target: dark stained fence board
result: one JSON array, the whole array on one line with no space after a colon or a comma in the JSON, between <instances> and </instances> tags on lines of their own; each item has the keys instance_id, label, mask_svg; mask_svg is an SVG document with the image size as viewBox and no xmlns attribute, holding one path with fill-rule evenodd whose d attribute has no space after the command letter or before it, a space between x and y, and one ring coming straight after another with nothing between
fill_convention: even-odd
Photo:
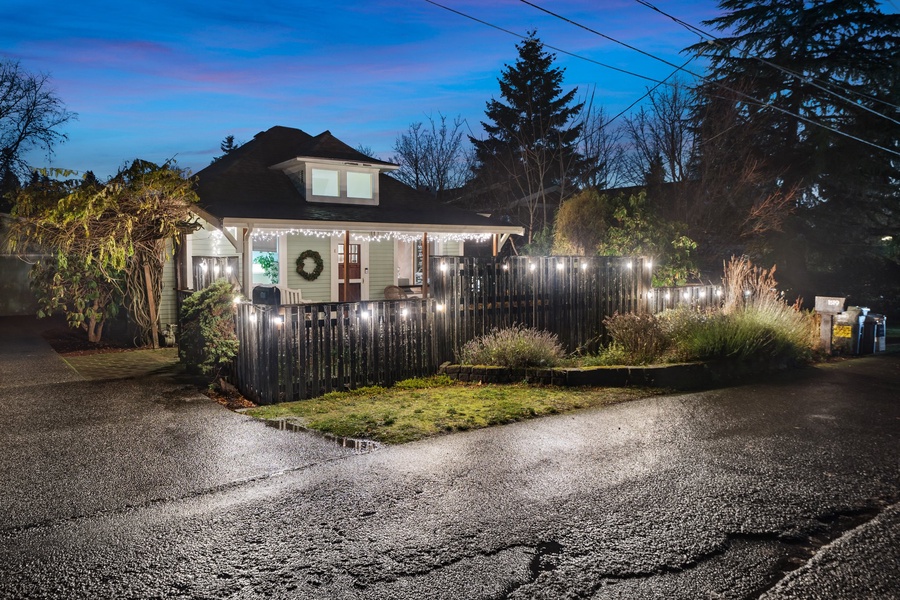
<instances>
[{"instance_id":1,"label":"dark stained fence board","mask_svg":"<svg viewBox=\"0 0 900 600\"><path fill-rule=\"evenodd\" d=\"M688 286L677 288L650 288L651 272L644 259L632 257L533 257L475 258L431 256L431 298L388 301L302 304L276 308L242 304L237 307L236 328L241 348L234 362L234 381L247 397L258 403L311 398L327 393L370 385L390 385L404 379L434 374L441 363L456 360L460 348L468 341L495 330L518 325L554 332L568 352L593 353L610 341L603 320L616 313L655 313L684 304L700 310L721 305L716 286Z\"/></svg>"}]
</instances>

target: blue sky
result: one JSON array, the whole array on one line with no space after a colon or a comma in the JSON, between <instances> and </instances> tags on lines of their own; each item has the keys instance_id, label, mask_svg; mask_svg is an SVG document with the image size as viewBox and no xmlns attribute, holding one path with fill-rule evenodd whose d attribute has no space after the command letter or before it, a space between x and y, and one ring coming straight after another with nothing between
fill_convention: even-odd
<instances>
[{"instance_id":1,"label":"blue sky","mask_svg":"<svg viewBox=\"0 0 900 600\"><path fill-rule=\"evenodd\" d=\"M18 60L25 69L50 74L55 91L78 119L64 128L70 139L57 148L51 162L41 155L31 155L32 164L92 171L104 178L135 157L160 162L172 157L195 172L208 164L226 134L244 142L273 125L294 126L315 135L327 129L350 145L370 145L381 158L389 159L395 138L411 124L438 113L465 118L477 136L487 100L500 94L497 80L504 65L515 62L517 38L419 0L349 0L338 2L306 2L173 0L124 2L3 0L0 4L0 58ZM534 28L544 43L653 78L666 78L673 69L514 0L436 0L454 9L522 34ZM699 39L682 27L633 0L541 0L535 3L677 64L687 59L680 50ZM565 89L577 86L582 93L595 85L597 98L611 116L640 97L651 83L558 53L558 65L566 69ZM657 7L695 25L717 14L715 0L655 0Z\"/></svg>"}]
</instances>

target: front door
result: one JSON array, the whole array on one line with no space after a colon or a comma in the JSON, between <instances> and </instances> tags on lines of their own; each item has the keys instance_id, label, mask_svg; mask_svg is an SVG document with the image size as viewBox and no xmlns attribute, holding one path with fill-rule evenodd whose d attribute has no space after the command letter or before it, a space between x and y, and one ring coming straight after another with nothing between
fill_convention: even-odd
<instances>
[{"instance_id":1,"label":"front door","mask_svg":"<svg viewBox=\"0 0 900 600\"><path fill-rule=\"evenodd\" d=\"M340 301L349 302L357 302L361 300L362 276L361 263L362 265L361 244L349 244L349 255L345 250L345 243L339 243L337 247L338 281L338 292ZM349 269L349 283L348 292L345 294L344 288L345 284L345 269Z\"/></svg>"}]
</instances>

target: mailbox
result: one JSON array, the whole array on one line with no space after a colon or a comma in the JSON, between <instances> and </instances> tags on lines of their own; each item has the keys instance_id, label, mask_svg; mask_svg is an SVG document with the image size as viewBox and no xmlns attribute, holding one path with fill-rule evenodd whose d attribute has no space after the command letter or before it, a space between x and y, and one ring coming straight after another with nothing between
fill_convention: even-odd
<instances>
[{"instance_id":1,"label":"mailbox","mask_svg":"<svg viewBox=\"0 0 900 600\"><path fill-rule=\"evenodd\" d=\"M842 297L835 297L815 296L815 311L820 314L821 319L820 334L824 351L830 355L832 351L832 345L833 329L835 316L843 312L846 298Z\"/></svg>"}]
</instances>

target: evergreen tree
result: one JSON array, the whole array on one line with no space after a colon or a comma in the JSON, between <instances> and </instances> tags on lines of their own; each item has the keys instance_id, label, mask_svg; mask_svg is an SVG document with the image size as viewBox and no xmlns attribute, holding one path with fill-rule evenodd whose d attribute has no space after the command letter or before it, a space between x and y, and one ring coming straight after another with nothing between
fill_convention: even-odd
<instances>
[{"instance_id":1,"label":"evergreen tree","mask_svg":"<svg viewBox=\"0 0 900 600\"><path fill-rule=\"evenodd\" d=\"M898 136L900 89L898 83L900 16L881 14L876 0L720 0L719 5L726 13L706 23L730 34L715 41L699 43L689 49L710 59L710 77L700 90L710 105L730 95L734 103L735 126L751 127L754 133L739 150L745 161L754 161L768 177L768 194L776 187L795 198L795 217L787 222L788 234L782 238L776 258L790 264L785 270L798 279L806 269L806 259L830 268L849 254L857 255L879 236L897 232L900 225L900 194L897 186L900 163Z\"/></svg>"},{"instance_id":2,"label":"evergreen tree","mask_svg":"<svg viewBox=\"0 0 900 600\"><path fill-rule=\"evenodd\" d=\"M522 220L527 229L529 241L535 232L546 228L552 216L547 209L552 198L564 197L568 183L577 176L583 162L577 150L582 124L573 122L582 108L582 104L573 103L578 89L562 92L564 69L553 66L555 55L547 52L535 32L530 32L529 37L517 46L519 56L515 64L506 66L499 79L501 100L493 99L488 102L485 113L488 121L481 123L487 135L485 139L470 138L475 148L476 174L480 186L490 190L493 207L504 206L518 200L525 205L525 215ZM558 196L549 191L552 186L559 186Z\"/></svg>"}]
</instances>

